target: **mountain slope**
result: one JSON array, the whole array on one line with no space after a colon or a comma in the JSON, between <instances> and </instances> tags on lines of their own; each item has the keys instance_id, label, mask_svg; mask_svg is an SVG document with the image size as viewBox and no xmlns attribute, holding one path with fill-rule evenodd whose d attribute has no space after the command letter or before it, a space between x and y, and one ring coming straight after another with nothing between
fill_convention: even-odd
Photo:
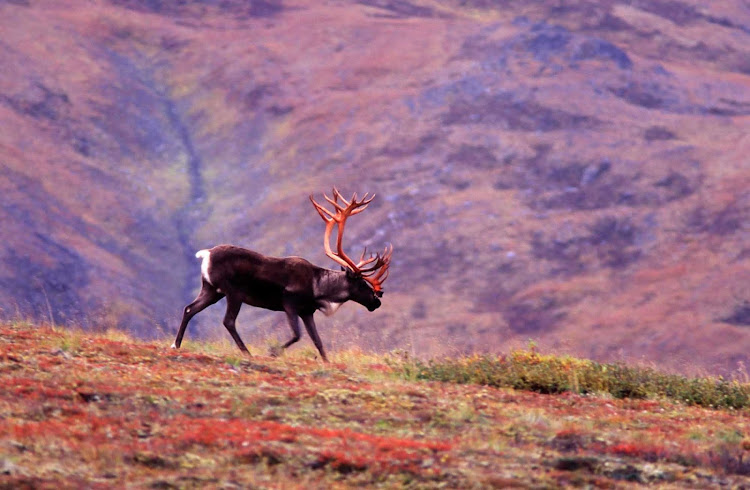
<instances>
[{"instance_id":1,"label":"mountain slope","mask_svg":"<svg viewBox=\"0 0 750 490\"><path fill-rule=\"evenodd\" d=\"M351 253L392 242L396 250L383 307L372 315L351 306L321 324L323 340L338 347L357 343L375 349L407 348L418 354L505 350L533 338L546 347L601 359L644 358L674 369L729 373L749 362L748 289L750 274L748 127L750 120L749 12L742 2L727 2L709 11L691 1L534 3L500 2L143 2L131 1L94 2L85 11L52 1L3 3L0 84L0 201L3 247L0 253L0 307L5 317L29 316L59 323L113 324L150 336L172 336L181 309L195 293L199 283L195 250L226 241L273 255L302 255L323 266L322 227L306 198L336 185L344 192L377 192L376 202L347 229ZM246 309L239 326L248 336L287 335L281 317ZM218 305L187 334L214 332L222 315Z\"/></svg>"}]
</instances>

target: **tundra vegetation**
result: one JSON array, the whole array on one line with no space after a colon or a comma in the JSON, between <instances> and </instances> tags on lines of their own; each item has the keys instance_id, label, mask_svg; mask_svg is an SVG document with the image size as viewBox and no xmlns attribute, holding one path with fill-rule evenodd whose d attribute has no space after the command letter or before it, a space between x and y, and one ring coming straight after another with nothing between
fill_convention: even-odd
<instances>
[{"instance_id":1,"label":"tundra vegetation","mask_svg":"<svg viewBox=\"0 0 750 490\"><path fill-rule=\"evenodd\" d=\"M328 364L321 363L311 344L291 350L278 359L265 355L266 346L250 346L253 358L244 358L230 342L191 342L179 351L169 349L165 342L144 342L117 331L93 333L22 323L0 324L0 488L121 487L127 485L156 488L344 488L352 486L422 488L485 488L515 486L549 487L570 486L625 488L639 483L684 488L750 485L750 388L746 373L737 373L734 379L688 378L641 367L599 363L538 353L534 346L502 356L480 356L422 361L398 351L379 356L356 350L334 351Z\"/></svg>"}]
</instances>

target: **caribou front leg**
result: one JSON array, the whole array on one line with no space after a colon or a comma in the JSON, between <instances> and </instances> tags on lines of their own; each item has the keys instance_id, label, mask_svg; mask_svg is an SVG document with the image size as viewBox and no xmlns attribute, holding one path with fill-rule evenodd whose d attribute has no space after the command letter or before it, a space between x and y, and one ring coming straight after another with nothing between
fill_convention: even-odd
<instances>
[{"instance_id":1,"label":"caribou front leg","mask_svg":"<svg viewBox=\"0 0 750 490\"><path fill-rule=\"evenodd\" d=\"M318 333L316 327L312 313L307 315L303 315L301 316L307 331L312 340L320 354L323 361L327 363L329 362L325 353L322 342Z\"/></svg>"},{"instance_id":2,"label":"caribou front leg","mask_svg":"<svg viewBox=\"0 0 750 490\"><path fill-rule=\"evenodd\" d=\"M227 295L227 306L223 324L230 334L241 351L249 356L250 353L236 330L236 319L243 303L241 299L231 295Z\"/></svg>"},{"instance_id":3,"label":"caribou front leg","mask_svg":"<svg viewBox=\"0 0 750 490\"><path fill-rule=\"evenodd\" d=\"M292 331L293 335L291 339L282 345L282 347L275 346L270 349L270 355L273 357L277 357L285 349L300 340L301 334L298 315L295 309L290 306L286 306L285 311L288 323Z\"/></svg>"}]
</instances>

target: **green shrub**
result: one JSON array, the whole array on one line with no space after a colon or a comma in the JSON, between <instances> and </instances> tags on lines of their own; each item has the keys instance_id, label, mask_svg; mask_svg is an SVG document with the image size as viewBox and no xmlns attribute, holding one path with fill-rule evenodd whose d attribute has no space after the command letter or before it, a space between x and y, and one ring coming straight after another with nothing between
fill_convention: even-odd
<instances>
[{"instance_id":1,"label":"green shrub","mask_svg":"<svg viewBox=\"0 0 750 490\"><path fill-rule=\"evenodd\" d=\"M548 394L571 392L586 394L608 394L616 398L658 399L662 398L675 400L688 404L714 408L737 409L750 407L750 385L720 378L690 378L678 375L663 373L650 368L632 367L621 364L606 364L569 357L544 356L533 350L529 351L515 351L506 356L474 356L456 359L448 358L423 361L403 355L390 358L389 363L401 377L412 380L431 380L455 383L471 383L497 387L508 387Z\"/></svg>"}]
</instances>

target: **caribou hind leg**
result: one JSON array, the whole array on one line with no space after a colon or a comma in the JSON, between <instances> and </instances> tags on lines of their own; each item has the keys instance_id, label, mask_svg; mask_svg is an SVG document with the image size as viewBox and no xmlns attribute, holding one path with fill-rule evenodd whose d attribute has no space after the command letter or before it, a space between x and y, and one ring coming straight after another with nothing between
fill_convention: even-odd
<instances>
[{"instance_id":1,"label":"caribou hind leg","mask_svg":"<svg viewBox=\"0 0 750 490\"><path fill-rule=\"evenodd\" d=\"M202 283L202 288L197 298L191 303L185 307L182 320L175 340L171 347L175 349L180 348L182 340L189 322L195 315L211 305L214 304L225 296L217 290L203 278Z\"/></svg>"}]
</instances>

